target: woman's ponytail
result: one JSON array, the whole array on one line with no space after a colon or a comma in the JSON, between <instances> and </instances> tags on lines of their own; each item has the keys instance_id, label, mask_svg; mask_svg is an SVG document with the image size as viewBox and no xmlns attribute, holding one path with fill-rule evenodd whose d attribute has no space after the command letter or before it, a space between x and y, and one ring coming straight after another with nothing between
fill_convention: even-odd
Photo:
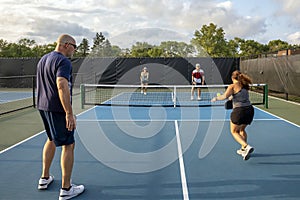
<instances>
[{"instance_id":1,"label":"woman's ponytail","mask_svg":"<svg viewBox=\"0 0 300 200\"><path fill-rule=\"evenodd\" d=\"M238 81L241 83L242 87L248 90L249 90L250 86L251 83L252 85L252 81L250 77L242 73L239 75L239 77Z\"/></svg>"},{"instance_id":2,"label":"woman's ponytail","mask_svg":"<svg viewBox=\"0 0 300 200\"><path fill-rule=\"evenodd\" d=\"M247 89L248 91L250 87L250 84L252 84L252 81L250 77L245 74L241 73L241 72L237 70L232 73L232 78L238 81L239 81L243 88Z\"/></svg>"}]
</instances>

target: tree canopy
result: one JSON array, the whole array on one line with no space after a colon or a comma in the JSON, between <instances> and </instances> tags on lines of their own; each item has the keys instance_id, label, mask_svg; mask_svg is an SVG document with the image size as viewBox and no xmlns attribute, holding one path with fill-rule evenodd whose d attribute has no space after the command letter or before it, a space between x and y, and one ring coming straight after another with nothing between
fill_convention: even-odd
<instances>
[{"instance_id":1,"label":"tree canopy","mask_svg":"<svg viewBox=\"0 0 300 200\"><path fill-rule=\"evenodd\" d=\"M215 24L211 23L203 26L199 30L195 30L194 36L190 41L190 45L184 42L172 41L164 41L159 44L161 45L154 45L141 41L136 42L131 48L122 49L118 46L114 45L104 36L102 32L96 33L91 47L87 38L83 38L78 47L74 57L85 57L89 56L100 57L117 57L121 56L126 57L192 57L196 56L225 57L234 57L253 56L269 52L274 52L287 49L296 49L300 48L300 45L293 45L278 39L269 41L268 44L262 44L254 40L248 40L236 37L233 39L227 40L225 37L225 32L222 27L219 27ZM0 57L40 57L45 54L54 50L56 43L41 45L38 44L33 40L26 38L22 38L16 43L10 43L0 38Z\"/></svg>"}]
</instances>

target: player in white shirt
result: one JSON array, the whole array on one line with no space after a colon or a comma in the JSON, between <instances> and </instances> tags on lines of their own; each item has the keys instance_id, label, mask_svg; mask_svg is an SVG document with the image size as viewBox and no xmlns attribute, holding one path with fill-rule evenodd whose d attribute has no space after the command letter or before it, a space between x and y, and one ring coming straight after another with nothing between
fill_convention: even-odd
<instances>
[{"instance_id":1,"label":"player in white shirt","mask_svg":"<svg viewBox=\"0 0 300 200\"><path fill-rule=\"evenodd\" d=\"M192 86L191 93L191 100L194 100L194 93L195 87L193 86L199 85L204 85L205 81L204 71L201 69L200 68L200 64L198 63L196 64L196 68L197 69L193 70L192 75L192 82L193 88ZM197 96L197 100L201 100L201 88L199 87L197 87L198 94Z\"/></svg>"}]
</instances>

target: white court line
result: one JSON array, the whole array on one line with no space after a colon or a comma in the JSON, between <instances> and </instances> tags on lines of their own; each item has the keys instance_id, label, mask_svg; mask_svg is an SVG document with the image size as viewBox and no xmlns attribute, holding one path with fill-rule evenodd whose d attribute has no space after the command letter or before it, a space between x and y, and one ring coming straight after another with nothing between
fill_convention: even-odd
<instances>
[{"instance_id":1,"label":"white court line","mask_svg":"<svg viewBox=\"0 0 300 200\"><path fill-rule=\"evenodd\" d=\"M252 121L280 121L282 120L287 122L288 123L297 127L300 127L300 126L294 123L275 115L266 111L255 106L255 108L260 110L266 113L275 117L277 118L273 119L255 119ZM30 137L11 146L1 151L0 150L0 154L1 154L33 138L39 135L45 131L45 130L42 131ZM189 121L193 122L193 121L197 122L201 121L205 122L209 122L216 121L216 122L221 121L230 121L230 119L205 119L207 120L199 119L185 119L187 120L182 119L179 121ZM110 121L115 121L115 119L98 119L100 120L92 119L77 119L77 121L88 122L101 121L105 122L105 121L109 122ZM79 116L92 110L96 108L98 106L94 106L80 113L76 115ZM154 120L156 119L150 119L151 121L163 121L161 120L168 121L175 121L173 120L160 119ZM134 121L148 121L149 119L139 120L134 119ZM122 121L127 122L125 121L130 121L133 119L128 120L124 119L125 120L119 120L118 118L118 121Z\"/></svg>"},{"instance_id":2,"label":"white court line","mask_svg":"<svg viewBox=\"0 0 300 200\"><path fill-rule=\"evenodd\" d=\"M300 125L298 125L281 117L278 116L267 111L257 107L254 107L257 109L265 113L277 118L279 120L285 121L286 122L290 124L300 128Z\"/></svg>"},{"instance_id":3,"label":"white court line","mask_svg":"<svg viewBox=\"0 0 300 200\"><path fill-rule=\"evenodd\" d=\"M300 105L300 103L291 101L289 100L282 99L277 97L271 96L269 94L269 98L275 99L281 101L286 102L284 103L288 103L296 105Z\"/></svg>"},{"instance_id":4,"label":"white court line","mask_svg":"<svg viewBox=\"0 0 300 200\"><path fill-rule=\"evenodd\" d=\"M0 102L3 103L7 103L19 101L21 100L32 99L32 96L30 97L19 98L7 100L1 100Z\"/></svg>"},{"instance_id":5,"label":"white court line","mask_svg":"<svg viewBox=\"0 0 300 200\"><path fill-rule=\"evenodd\" d=\"M0 154L1 154L19 145L26 142L26 141L30 141L29 140L36 137L44 132L46 132L44 131L46 130L42 131L28 138L26 138L26 139L19 142L1 151L0 150Z\"/></svg>"},{"instance_id":6,"label":"white court line","mask_svg":"<svg viewBox=\"0 0 300 200\"><path fill-rule=\"evenodd\" d=\"M178 122L179 121L175 120L175 125L176 135L178 150L179 163L180 169L181 180L183 195L183 199L185 200L189 200L189 197L187 184L185 170L183 158L183 156L180 137L179 135Z\"/></svg>"},{"instance_id":7,"label":"white court line","mask_svg":"<svg viewBox=\"0 0 300 200\"><path fill-rule=\"evenodd\" d=\"M12 145L7 148L2 150L1 152L0 150L0 154L5 153L5 152L10 150L22 144L23 143L24 143L36 137L45 132L45 130L42 131L31 136L17 143ZM77 116L87 112L95 108L93 107L85 111L76 115Z\"/></svg>"},{"instance_id":8,"label":"white court line","mask_svg":"<svg viewBox=\"0 0 300 200\"><path fill-rule=\"evenodd\" d=\"M114 121L123 122L133 121L136 122L149 122L147 121L156 122L162 122L160 121L168 122L172 122L175 120L173 119L78 119L75 121L80 122L116 122ZM177 121L188 122L226 122L231 120L229 119L177 119ZM271 119L267 119L261 118L263 119L253 119L253 121L281 121L284 119L276 118Z\"/></svg>"}]
</instances>

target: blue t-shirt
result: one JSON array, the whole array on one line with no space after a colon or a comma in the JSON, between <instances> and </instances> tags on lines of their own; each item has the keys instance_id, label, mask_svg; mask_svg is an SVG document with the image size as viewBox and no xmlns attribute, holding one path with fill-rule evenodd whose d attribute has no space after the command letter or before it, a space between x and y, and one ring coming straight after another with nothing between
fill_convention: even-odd
<instances>
[{"instance_id":1,"label":"blue t-shirt","mask_svg":"<svg viewBox=\"0 0 300 200\"><path fill-rule=\"evenodd\" d=\"M65 112L59 98L58 90L56 82L57 77L63 77L67 79L69 83L70 94L72 94L72 67L70 60L62 54L58 52L54 51L43 56L38 63L37 68L37 108L40 110L55 112Z\"/></svg>"}]
</instances>

